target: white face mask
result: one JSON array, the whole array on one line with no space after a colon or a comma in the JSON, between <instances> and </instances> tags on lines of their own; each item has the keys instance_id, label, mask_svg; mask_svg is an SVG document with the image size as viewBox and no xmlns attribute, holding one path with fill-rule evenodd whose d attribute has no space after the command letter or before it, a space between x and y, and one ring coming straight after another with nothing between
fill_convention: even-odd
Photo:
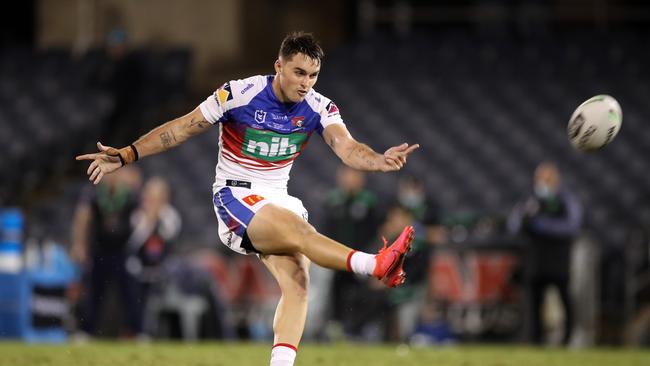
<instances>
[{"instance_id":1,"label":"white face mask","mask_svg":"<svg viewBox=\"0 0 650 366\"><path fill-rule=\"evenodd\" d=\"M537 183L534 187L534 192L536 196L543 199L547 199L555 196L556 195L556 191L549 186L545 184L541 183Z\"/></svg>"},{"instance_id":2,"label":"white face mask","mask_svg":"<svg viewBox=\"0 0 650 366\"><path fill-rule=\"evenodd\" d=\"M401 204L409 208L413 208L423 203L424 199L423 195L417 192L413 191L406 191L398 193L398 199Z\"/></svg>"}]
</instances>

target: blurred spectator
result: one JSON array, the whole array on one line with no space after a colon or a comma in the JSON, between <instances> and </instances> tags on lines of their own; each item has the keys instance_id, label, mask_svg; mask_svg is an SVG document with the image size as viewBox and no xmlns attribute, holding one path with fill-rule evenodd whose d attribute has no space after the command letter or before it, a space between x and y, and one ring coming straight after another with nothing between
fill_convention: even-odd
<instances>
[{"instance_id":1,"label":"blurred spectator","mask_svg":"<svg viewBox=\"0 0 650 366\"><path fill-rule=\"evenodd\" d=\"M338 240L343 240L361 245L371 246L377 229L377 199L375 195L365 188L366 182L365 173L343 165L337 170L337 187L328 193L326 205L327 212L326 223L326 231Z\"/></svg>"},{"instance_id":2,"label":"blurred spectator","mask_svg":"<svg viewBox=\"0 0 650 366\"><path fill-rule=\"evenodd\" d=\"M418 321L412 334L409 339L409 343L415 346L426 346L434 344L442 344L455 342L455 337L451 329L438 306L432 302L429 302L422 307L419 316Z\"/></svg>"},{"instance_id":3,"label":"blurred spectator","mask_svg":"<svg viewBox=\"0 0 650 366\"><path fill-rule=\"evenodd\" d=\"M395 309L393 323L388 336L390 341L405 341L414 331L422 307L426 300L427 276L429 264L430 247L423 236L416 236L412 244L412 249L407 255L408 259L404 263L404 269L408 275L407 281L401 286L391 290L388 294L388 299ZM380 226L379 234L390 241L397 237L401 232L404 226L416 224L412 211L397 203L389 209L384 223Z\"/></svg>"},{"instance_id":4,"label":"blurred spectator","mask_svg":"<svg viewBox=\"0 0 650 366\"><path fill-rule=\"evenodd\" d=\"M543 339L543 305L545 292L549 286L557 286L564 309L564 325L562 343L565 344L569 341L573 324L572 307L569 291L569 281L571 250L573 241L580 232L582 221L582 208L576 197L561 183L561 177L557 166L550 162L544 162L537 167L534 176L534 192L530 197L515 206L508 219L508 228L511 233L521 232L529 239L528 254L525 266L530 293L531 339L534 343L542 343Z\"/></svg>"},{"instance_id":5,"label":"blurred spectator","mask_svg":"<svg viewBox=\"0 0 650 366\"><path fill-rule=\"evenodd\" d=\"M625 264L627 275L625 283L627 298L625 318L628 320L627 328L625 332L625 344L629 346L638 347L650 347L650 223L631 232L625 246L627 251Z\"/></svg>"},{"instance_id":6,"label":"blurred spectator","mask_svg":"<svg viewBox=\"0 0 650 366\"><path fill-rule=\"evenodd\" d=\"M379 244L376 239L377 223L377 199L374 194L366 189L365 173L342 165L337 172L337 187L328 193L325 205L326 211L325 234L336 240L347 243L351 243L354 249L362 251L373 252L378 249ZM330 287L332 303L332 319L341 324L345 333L354 337L361 336L365 324L364 317L357 312L352 312L352 309L361 309L367 307L368 292L376 292L368 287L368 278L358 276L350 272L339 271L335 272L327 271L327 275L334 276ZM312 284L315 282L312 276Z\"/></svg>"},{"instance_id":7,"label":"blurred spectator","mask_svg":"<svg viewBox=\"0 0 650 366\"><path fill-rule=\"evenodd\" d=\"M109 91L114 100L114 108L113 113L104 129L101 137L105 140L120 141L125 142L130 141L141 133L141 119L138 101L141 96L141 91L144 81L145 69L142 61L137 52L133 52L130 48L128 34L124 28L116 27L108 33L106 41L106 51L108 59L95 78L95 84Z\"/></svg>"},{"instance_id":8,"label":"blurred spectator","mask_svg":"<svg viewBox=\"0 0 650 366\"><path fill-rule=\"evenodd\" d=\"M73 241L71 250L73 259L81 265L84 274L83 287L86 294L85 304L82 304L82 330L91 335L96 335L102 307L107 301L107 292L109 284L116 283L122 298L123 314L127 317L128 329L133 335L141 327L137 313L131 310L137 308L136 290L133 279L126 270L126 262L128 250L128 240L132 233L131 216L138 204L138 195L142 177L136 167L129 166L112 175L108 176L96 187L88 187L82 193L74 215L72 231Z\"/></svg>"},{"instance_id":9,"label":"blurred spectator","mask_svg":"<svg viewBox=\"0 0 650 366\"><path fill-rule=\"evenodd\" d=\"M398 181L398 188L397 199L400 205L410 211L417 226L423 226L423 230L418 230L421 228L416 227L416 233L423 233L427 241L434 245L443 244L447 241L447 235L446 230L441 224L439 210L432 200L427 197L426 190L423 180L415 176L405 176Z\"/></svg>"},{"instance_id":10,"label":"blurred spectator","mask_svg":"<svg viewBox=\"0 0 650 366\"><path fill-rule=\"evenodd\" d=\"M133 231L128 242L128 249L129 255L125 265L130 275L137 279L137 293L138 297L137 308L132 309L137 315L138 319L136 332L140 334L148 330L142 328L144 312L151 288L161 283L162 269L161 264L169 253L170 247L178 236L181 228L181 219L177 211L170 203L170 190L166 181L159 177L153 177L147 181L143 188L140 206L131 217L131 224Z\"/></svg>"}]
</instances>

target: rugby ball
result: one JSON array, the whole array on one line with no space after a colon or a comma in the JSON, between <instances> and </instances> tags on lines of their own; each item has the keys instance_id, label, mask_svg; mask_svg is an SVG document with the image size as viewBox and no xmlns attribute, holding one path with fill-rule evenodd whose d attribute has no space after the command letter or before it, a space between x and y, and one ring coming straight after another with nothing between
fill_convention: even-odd
<instances>
[{"instance_id":1,"label":"rugby ball","mask_svg":"<svg viewBox=\"0 0 650 366\"><path fill-rule=\"evenodd\" d=\"M572 115L567 128L568 137L572 145L577 149L581 151L591 151L601 149L612 141L618 133L621 127L622 121L622 111L618 102L612 97L608 95L597 95L587 100L577 107Z\"/></svg>"}]
</instances>

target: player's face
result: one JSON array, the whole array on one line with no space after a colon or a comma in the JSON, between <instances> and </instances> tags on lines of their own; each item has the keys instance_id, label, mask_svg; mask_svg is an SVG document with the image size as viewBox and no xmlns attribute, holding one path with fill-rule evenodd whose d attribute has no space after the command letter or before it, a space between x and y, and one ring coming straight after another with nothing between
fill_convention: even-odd
<instances>
[{"instance_id":1,"label":"player's face","mask_svg":"<svg viewBox=\"0 0 650 366\"><path fill-rule=\"evenodd\" d=\"M316 82L320 71L320 61L311 58L301 53L293 55L290 59L285 60L281 57L276 61L275 66L280 95L277 96L284 102L292 102L297 103L302 101Z\"/></svg>"}]
</instances>

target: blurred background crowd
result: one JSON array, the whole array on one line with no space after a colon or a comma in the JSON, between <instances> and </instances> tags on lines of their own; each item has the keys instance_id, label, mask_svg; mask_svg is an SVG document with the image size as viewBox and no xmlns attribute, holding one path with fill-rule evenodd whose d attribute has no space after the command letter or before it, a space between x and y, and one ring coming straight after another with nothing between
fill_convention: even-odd
<instances>
[{"instance_id":1,"label":"blurred background crowd","mask_svg":"<svg viewBox=\"0 0 650 366\"><path fill-rule=\"evenodd\" d=\"M379 151L405 140L423 145L399 174L366 174L343 167L317 136L295 165L288 191L302 199L317 230L359 250L373 252L410 223L416 226L417 238L405 266L409 278L402 288L387 290L374 280L312 266L307 338L315 341L406 342L423 346L461 342L524 342L574 346L650 344L650 131L644 121L650 112L650 4L640 0L361 0L357 1L171 0L31 0L16 2L0 16L0 203L0 336L47 341L116 337L147 341L153 339L219 339L268 340L279 290L258 259L234 254L219 242L211 200L218 132L216 128L167 153L139 161L93 186L85 178L86 165L73 161L76 154L94 151L96 142L123 147L160 123L191 110L224 81L271 72L280 41L289 30L310 30L322 41L326 54L316 90L335 100L352 135ZM567 144L566 125L573 108L595 94L612 94L623 107L623 129L611 146L592 154L577 153Z\"/></svg>"}]
</instances>

